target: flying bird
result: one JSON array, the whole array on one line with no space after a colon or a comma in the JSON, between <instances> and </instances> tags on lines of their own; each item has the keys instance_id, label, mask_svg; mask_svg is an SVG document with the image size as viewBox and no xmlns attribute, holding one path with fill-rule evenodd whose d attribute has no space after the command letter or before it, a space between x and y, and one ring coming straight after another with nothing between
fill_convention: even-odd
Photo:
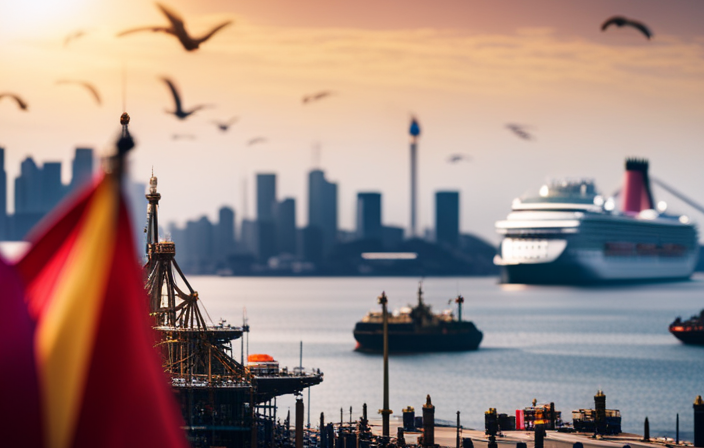
<instances>
[{"instance_id":1,"label":"flying bird","mask_svg":"<svg viewBox=\"0 0 704 448\"><path fill-rule=\"evenodd\" d=\"M232 117L227 121L223 122L221 121L213 120L212 123L216 124L219 129L223 132L227 132L230 126L234 124L238 121L238 117Z\"/></svg>"},{"instance_id":2,"label":"flying bird","mask_svg":"<svg viewBox=\"0 0 704 448\"><path fill-rule=\"evenodd\" d=\"M640 22L633 20L631 20L621 16L614 16L605 21L601 26L601 30L604 31L611 25L615 25L619 27L628 26L632 27L638 30L643 34L644 34L648 40L652 37L652 33L647 26Z\"/></svg>"},{"instance_id":3,"label":"flying bird","mask_svg":"<svg viewBox=\"0 0 704 448\"><path fill-rule=\"evenodd\" d=\"M79 85L83 87L89 91L99 106L101 103L101 98L97 90L93 85L89 83L84 81L74 80L60 80L56 82L57 85L66 84L74 84Z\"/></svg>"},{"instance_id":4,"label":"flying bird","mask_svg":"<svg viewBox=\"0 0 704 448\"><path fill-rule=\"evenodd\" d=\"M0 100L4 97L9 97L15 100L15 101L21 110L26 111L28 110L28 106L26 102L23 100L17 95L10 93L0 93Z\"/></svg>"},{"instance_id":5,"label":"flying bird","mask_svg":"<svg viewBox=\"0 0 704 448\"><path fill-rule=\"evenodd\" d=\"M461 161L470 161L472 157L466 154L453 154L449 156L447 160L448 162L453 164L457 163Z\"/></svg>"},{"instance_id":6,"label":"flying bird","mask_svg":"<svg viewBox=\"0 0 704 448\"><path fill-rule=\"evenodd\" d=\"M64 47L68 46L70 42L84 36L87 33L83 30L78 30L74 32L67 35L64 40Z\"/></svg>"},{"instance_id":7,"label":"flying bird","mask_svg":"<svg viewBox=\"0 0 704 448\"><path fill-rule=\"evenodd\" d=\"M166 111L167 113L175 115L178 118L182 120L185 119L192 114L204 108L209 107L208 105L198 105L187 111L183 110L181 100L178 92L172 81L170 79L163 77L165 78L161 78L168 86L173 96L175 104L175 111Z\"/></svg>"},{"instance_id":8,"label":"flying bird","mask_svg":"<svg viewBox=\"0 0 704 448\"><path fill-rule=\"evenodd\" d=\"M176 37L187 51L192 51L198 49L201 44L209 39L217 32L233 22L227 21L222 23L214 28L208 33L198 38L191 37L186 30L183 20L180 16L157 2L157 6L167 18L170 23L170 27L162 26L150 26L137 28L124 31L116 35L119 37L136 32L146 31L159 32L170 34Z\"/></svg>"},{"instance_id":9,"label":"flying bird","mask_svg":"<svg viewBox=\"0 0 704 448\"><path fill-rule=\"evenodd\" d=\"M303 96L302 101L303 104L306 104L310 102L317 101L334 94L334 92L330 91L321 91L316 93L310 94Z\"/></svg>"},{"instance_id":10,"label":"flying bird","mask_svg":"<svg viewBox=\"0 0 704 448\"><path fill-rule=\"evenodd\" d=\"M531 134L527 132L524 128L524 126L516 124L508 124L505 126L520 138L526 140L532 140L533 138Z\"/></svg>"},{"instance_id":11,"label":"flying bird","mask_svg":"<svg viewBox=\"0 0 704 448\"><path fill-rule=\"evenodd\" d=\"M267 142L267 139L263 137L256 137L247 141L247 146L253 146L253 145Z\"/></svg>"}]
</instances>

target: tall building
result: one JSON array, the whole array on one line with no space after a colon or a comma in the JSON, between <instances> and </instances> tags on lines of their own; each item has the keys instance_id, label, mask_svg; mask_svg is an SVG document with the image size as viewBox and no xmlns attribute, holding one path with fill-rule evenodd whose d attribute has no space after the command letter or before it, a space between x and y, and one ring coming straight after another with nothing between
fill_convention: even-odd
<instances>
[{"instance_id":1,"label":"tall building","mask_svg":"<svg viewBox=\"0 0 704 448\"><path fill-rule=\"evenodd\" d=\"M42 182L40 169L31 157L28 157L21 162L20 174L15 180L15 214L34 213L43 213L41 190Z\"/></svg>"},{"instance_id":2,"label":"tall building","mask_svg":"<svg viewBox=\"0 0 704 448\"><path fill-rule=\"evenodd\" d=\"M358 193L357 198L357 206L356 223L357 237L360 239L382 239L381 197L381 193L369 193Z\"/></svg>"},{"instance_id":3,"label":"tall building","mask_svg":"<svg viewBox=\"0 0 704 448\"><path fill-rule=\"evenodd\" d=\"M435 239L438 244L456 246L459 241L459 192L455 191L442 191L436 192L435 199Z\"/></svg>"},{"instance_id":4,"label":"tall building","mask_svg":"<svg viewBox=\"0 0 704 448\"><path fill-rule=\"evenodd\" d=\"M207 271L207 266L211 264L213 260L213 224L204 216L197 221L187 221L184 235L185 239L186 252L188 256L186 263L188 271L198 273L198 272Z\"/></svg>"},{"instance_id":5,"label":"tall building","mask_svg":"<svg viewBox=\"0 0 704 448\"><path fill-rule=\"evenodd\" d=\"M256 255L260 262L265 262L271 257L277 255L275 217L275 212L277 203L276 198L276 174L257 174L257 224Z\"/></svg>"},{"instance_id":6,"label":"tall building","mask_svg":"<svg viewBox=\"0 0 704 448\"><path fill-rule=\"evenodd\" d=\"M61 181L61 162L45 162L41 170L41 206L43 212L47 212L53 209L62 199L64 192L64 187Z\"/></svg>"},{"instance_id":7,"label":"tall building","mask_svg":"<svg viewBox=\"0 0 704 448\"><path fill-rule=\"evenodd\" d=\"M277 208L276 219L277 248L279 253L296 254L296 208L295 199L291 198L286 198L278 204Z\"/></svg>"},{"instance_id":8,"label":"tall building","mask_svg":"<svg viewBox=\"0 0 704 448\"><path fill-rule=\"evenodd\" d=\"M257 189L256 193L257 209L257 221L264 222L274 222L274 213L276 205L276 174L257 174Z\"/></svg>"},{"instance_id":9,"label":"tall building","mask_svg":"<svg viewBox=\"0 0 704 448\"><path fill-rule=\"evenodd\" d=\"M70 188L72 190L86 182L92 177L93 171L93 149L89 148L76 148L75 152L75 156L72 163L72 178Z\"/></svg>"},{"instance_id":10,"label":"tall building","mask_svg":"<svg viewBox=\"0 0 704 448\"><path fill-rule=\"evenodd\" d=\"M219 215L218 222L215 228L214 248L215 256L218 260L226 260L228 256L234 253L235 247L235 213L232 208L224 206L219 209Z\"/></svg>"},{"instance_id":11,"label":"tall building","mask_svg":"<svg viewBox=\"0 0 704 448\"><path fill-rule=\"evenodd\" d=\"M337 190L337 184L327 181L323 171L315 169L309 173L308 218L308 225L320 228L322 233L323 252L328 253L337 241L338 221Z\"/></svg>"},{"instance_id":12,"label":"tall building","mask_svg":"<svg viewBox=\"0 0 704 448\"><path fill-rule=\"evenodd\" d=\"M7 239L9 236L7 214L7 180L5 168L5 152L4 148L0 147L0 240Z\"/></svg>"}]
</instances>

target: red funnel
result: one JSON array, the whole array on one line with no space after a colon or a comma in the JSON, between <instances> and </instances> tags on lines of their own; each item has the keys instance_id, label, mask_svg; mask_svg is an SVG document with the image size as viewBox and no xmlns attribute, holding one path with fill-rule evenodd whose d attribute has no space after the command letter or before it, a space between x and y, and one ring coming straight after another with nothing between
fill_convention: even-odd
<instances>
[{"instance_id":1,"label":"red funnel","mask_svg":"<svg viewBox=\"0 0 704 448\"><path fill-rule=\"evenodd\" d=\"M626 169L623 189L622 194L623 199L622 206L622 211L626 212L637 213L643 210L649 209L653 209L654 205L651 192L648 175L648 160L626 159Z\"/></svg>"}]
</instances>

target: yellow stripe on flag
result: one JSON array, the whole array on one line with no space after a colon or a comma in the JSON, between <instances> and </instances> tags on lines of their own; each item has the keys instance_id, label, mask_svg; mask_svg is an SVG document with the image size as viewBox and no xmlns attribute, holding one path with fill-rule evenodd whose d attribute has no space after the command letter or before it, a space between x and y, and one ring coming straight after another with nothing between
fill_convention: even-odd
<instances>
[{"instance_id":1,"label":"yellow stripe on flag","mask_svg":"<svg viewBox=\"0 0 704 448\"><path fill-rule=\"evenodd\" d=\"M116 186L110 176L106 176L99 185L86 211L76 240L58 280L43 318L38 323L36 345L39 381L41 385L46 446L50 448L67 448L72 444L83 398L84 390L97 331L98 319L105 293L107 278L114 249L118 197L116 193Z\"/></svg>"}]
</instances>

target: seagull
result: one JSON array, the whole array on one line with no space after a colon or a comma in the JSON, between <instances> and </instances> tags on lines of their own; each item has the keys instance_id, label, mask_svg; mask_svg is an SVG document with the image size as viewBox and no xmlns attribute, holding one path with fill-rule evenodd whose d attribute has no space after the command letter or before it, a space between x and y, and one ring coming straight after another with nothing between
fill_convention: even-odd
<instances>
[{"instance_id":1,"label":"seagull","mask_svg":"<svg viewBox=\"0 0 704 448\"><path fill-rule=\"evenodd\" d=\"M169 87L174 98L175 106L175 111L166 111L167 113L175 115L178 118L182 120L185 119L192 114L204 108L209 107L208 105L200 105L196 106L190 110L186 111L183 111L180 97L178 92L176 88L170 79L163 77L165 78L161 78Z\"/></svg>"},{"instance_id":2,"label":"seagull","mask_svg":"<svg viewBox=\"0 0 704 448\"><path fill-rule=\"evenodd\" d=\"M18 96L14 94L10 93L0 93L0 100L4 97L9 97L14 99L21 110L26 111L28 110L28 106L26 102L24 101Z\"/></svg>"},{"instance_id":3,"label":"seagull","mask_svg":"<svg viewBox=\"0 0 704 448\"><path fill-rule=\"evenodd\" d=\"M212 123L216 124L221 131L223 132L227 132L230 126L234 124L238 121L238 117L233 117L228 120L228 121L224 122L215 120L212 121Z\"/></svg>"},{"instance_id":4,"label":"seagull","mask_svg":"<svg viewBox=\"0 0 704 448\"><path fill-rule=\"evenodd\" d=\"M97 90L93 85L89 83L84 81L74 80L59 80L55 83L58 85L63 84L74 84L82 86L88 90L92 95L96 101L98 105L102 105L100 96Z\"/></svg>"},{"instance_id":5,"label":"seagull","mask_svg":"<svg viewBox=\"0 0 704 448\"><path fill-rule=\"evenodd\" d=\"M615 25L619 27L628 26L632 27L638 30L643 34L644 34L648 40L652 37L652 34L648 27L646 27L643 23L620 16L614 16L605 21L602 25L600 30L604 31L611 25Z\"/></svg>"},{"instance_id":6,"label":"seagull","mask_svg":"<svg viewBox=\"0 0 704 448\"><path fill-rule=\"evenodd\" d=\"M262 137L256 137L247 141L247 146L252 146L256 144L263 143L264 143L268 140L266 138Z\"/></svg>"},{"instance_id":7,"label":"seagull","mask_svg":"<svg viewBox=\"0 0 704 448\"><path fill-rule=\"evenodd\" d=\"M472 157L466 154L453 154L449 156L447 160L448 162L453 164L464 160L465 161L470 161Z\"/></svg>"},{"instance_id":8,"label":"seagull","mask_svg":"<svg viewBox=\"0 0 704 448\"><path fill-rule=\"evenodd\" d=\"M310 94L303 96L302 100L303 104L306 104L310 102L317 101L326 97L330 96L334 94L334 92L330 91L321 91L316 93Z\"/></svg>"},{"instance_id":9,"label":"seagull","mask_svg":"<svg viewBox=\"0 0 704 448\"><path fill-rule=\"evenodd\" d=\"M73 40L77 39L84 36L87 33L83 30L78 30L74 32L67 35L64 40L64 47L67 47L69 43Z\"/></svg>"},{"instance_id":10,"label":"seagull","mask_svg":"<svg viewBox=\"0 0 704 448\"><path fill-rule=\"evenodd\" d=\"M532 135L527 132L524 128L524 126L516 124L507 124L506 127L519 137L522 139L527 140L531 140L533 139Z\"/></svg>"},{"instance_id":11,"label":"seagull","mask_svg":"<svg viewBox=\"0 0 704 448\"><path fill-rule=\"evenodd\" d=\"M161 32L173 35L176 37L187 51L192 51L198 49L200 45L211 37L217 32L233 22L227 21L217 26L205 35L199 38L194 38L189 35L185 28L185 24L180 16L157 2L157 6L167 18L170 23L170 27L162 26L150 26L137 28L124 31L116 35L119 37L136 32L144 31Z\"/></svg>"}]
</instances>

